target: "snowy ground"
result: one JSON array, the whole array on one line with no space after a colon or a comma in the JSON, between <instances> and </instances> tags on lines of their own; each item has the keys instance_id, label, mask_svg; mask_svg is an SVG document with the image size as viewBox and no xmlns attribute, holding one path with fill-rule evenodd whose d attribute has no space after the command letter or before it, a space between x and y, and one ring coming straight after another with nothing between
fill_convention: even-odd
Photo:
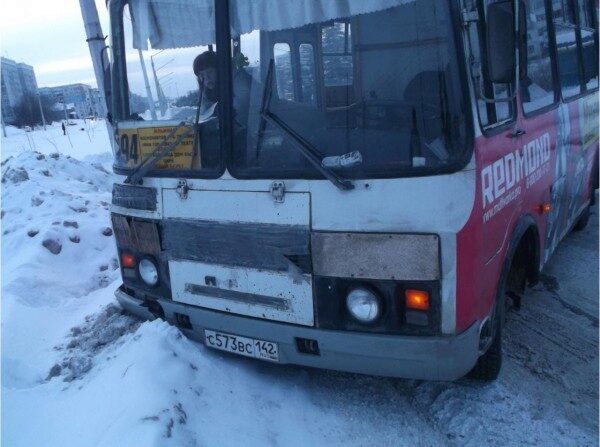
<instances>
[{"instance_id":1,"label":"snowy ground","mask_svg":"<svg viewBox=\"0 0 600 447\"><path fill-rule=\"evenodd\" d=\"M510 315L505 344L506 360L499 380L489 386L464 379L454 384L385 379L262 363L214 352L181 336L178 330L161 321L141 322L121 312L112 295L119 282L114 242L108 226L111 180L106 129L103 122L93 124L93 132L78 130L84 123L69 127L72 146L59 128L25 134L11 129L2 147L2 446L103 446L372 445L382 446L493 445L598 445L598 222L596 209L587 230L567 237L545 271L543 281L526 295L522 311Z\"/></svg>"},{"instance_id":2,"label":"snowy ground","mask_svg":"<svg viewBox=\"0 0 600 447\"><path fill-rule=\"evenodd\" d=\"M41 129L31 132L26 132L11 126L6 126L7 138L2 137L0 151L2 160L26 152L37 151L47 154L57 152L77 158L82 159L88 155L93 155L110 153L110 144L108 140L107 128L104 120L69 120L70 125L65 127L67 132L64 136L59 122L48 125L46 131Z\"/></svg>"}]
</instances>

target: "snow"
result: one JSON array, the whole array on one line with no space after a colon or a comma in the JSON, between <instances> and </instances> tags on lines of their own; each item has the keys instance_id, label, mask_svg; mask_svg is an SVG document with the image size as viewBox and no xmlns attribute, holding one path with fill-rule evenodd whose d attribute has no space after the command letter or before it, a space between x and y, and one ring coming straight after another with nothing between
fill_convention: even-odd
<instances>
[{"instance_id":1,"label":"snow","mask_svg":"<svg viewBox=\"0 0 600 447\"><path fill-rule=\"evenodd\" d=\"M163 115L158 107L156 112L159 120L187 119L190 120L194 117L195 113L195 108L189 107L180 107L174 106L169 104ZM151 121L152 119L150 110L147 110L139 115L144 121Z\"/></svg>"},{"instance_id":2,"label":"snow","mask_svg":"<svg viewBox=\"0 0 600 447\"><path fill-rule=\"evenodd\" d=\"M83 160L87 155L94 155L111 152L105 120L78 120L72 119L68 122L73 124L66 126L67 135L63 135L60 121L47 125L47 131L39 128L32 132L27 132L12 126L6 126L7 138L2 138L0 149L1 159L4 160L9 157L28 151L37 151L47 154L58 152Z\"/></svg>"},{"instance_id":3,"label":"snow","mask_svg":"<svg viewBox=\"0 0 600 447\"><path fill-rule=\"evenodd\" d=\"M526 294L521 311L510 312L505 341L505 363L498 381L487 385L465 379L452 383L387 379L265 363L213 351L182 336L178 329L162 321L142 322L122 312L112 295L119 282L114 239L107 231L112 180L108 138L104 122L90 123L90 132L77 130L84 122L69 127L71 145L59 126L27 133L8 128L8 138L2 139L2 446L153 446L376 445L380 446L509 445L598 445L598 226L596 209L587 230L567 236L545 270L542 282ZM56 255L42 245L45 239L61 246Z\"/></svg>"}]
</instances>

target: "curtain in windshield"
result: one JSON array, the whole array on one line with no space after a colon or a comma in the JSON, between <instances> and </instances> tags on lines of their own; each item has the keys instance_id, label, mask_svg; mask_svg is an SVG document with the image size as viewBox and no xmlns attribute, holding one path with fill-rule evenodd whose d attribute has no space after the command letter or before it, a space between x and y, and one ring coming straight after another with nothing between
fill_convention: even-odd
<instances>
[{"instance_id":1,"label":"curtain in windshield","mask_svg":"<svg viewBox=\"0 0 600 447\"><path fill-rule=\"evenodd\" d=\"M411 3L415 0L372 0L366 1L344 0L230 0L231 18L234 37L259 29L267 31L295 28L309 24L383 10L406 3ZM141 19L134 26L134 48L147 49L148 40L154 49L173 48L206 45L212 42L215 34L214 0L130 0L133 14ZM202 21L199 27L198 18Z\"/></svg>"},{"instance_id":2,"label":"curtain in windshield","mask_svg":"<svg viewBox=\"0 0 600 447\"><path fill-rule=\"evenodd\" d=\"M347 177L392 176L449 171L465 161L465 118L450 11L446 0L386 0L367 2L361 0L274 2L256 0L248 2L231 2L231 17L234 59L233 98L235 128L233 173L245 177L319 177L298 147L301 139L328 160L323 162ZM260 9L261 5L271 5L273 10Z\"/></svg>"}]
</instances>

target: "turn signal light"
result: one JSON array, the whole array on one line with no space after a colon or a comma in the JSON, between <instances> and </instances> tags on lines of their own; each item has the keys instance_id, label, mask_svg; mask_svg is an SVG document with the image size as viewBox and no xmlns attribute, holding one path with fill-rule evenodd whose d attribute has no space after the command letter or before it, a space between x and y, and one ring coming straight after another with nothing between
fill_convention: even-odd
<instances>
[{"instance_id":1,"label":"turn signal light","mask_svg":"<svg viewBox=\"0 0 600 447\"><path fill-rule=\"evenodd\" d=\"M122 267L127 268L134 268L135 266L135 260L134 256L130 253L125 253L125 252L121 254L121 263Z\"/></svg>"},{"instance_id":2,"label":"turn signal light","mask_svg":"<svg viewBox=\"0 0 600 447\"><path fill-rule=\"evenodd\" d=\"M427 311L429 308L429 293L426 291L411 289L405 291L406 304L406 308L416 310L423 311Z\"/></svg>"},{"instance_id":3,"label":"turn signal light","mask_svg":"<svg viewBox=\"0 0 600 447\"><path fill-rule=\"evenodd\" d=\"M550 203L546 202L545 202L541 204L539 209L542 214L547 214L551 211L552 207Z\"/></svg>"}]
</instances>

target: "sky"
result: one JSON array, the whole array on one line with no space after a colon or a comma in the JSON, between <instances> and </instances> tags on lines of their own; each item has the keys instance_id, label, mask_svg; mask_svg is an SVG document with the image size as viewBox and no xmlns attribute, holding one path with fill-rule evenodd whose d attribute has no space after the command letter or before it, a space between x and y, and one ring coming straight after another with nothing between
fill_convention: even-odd
<instances>
[{"instance_id":1,"label":"sky","mask_svg":"<svg viewBox=\"0 0 600 447\"><path fill-rule=\"evenodd\" d=\"M96 86L92 63L87 43L78 0L2 0L0 8L0 54L17 62L23 62L33 66L39 87L53 86L74 83L84 83L92 86ZM181 52L176 55L168 51L154 58L159 77L167 96L178 96L196 87L196 81L191 70L192 62L195 56L207 48L199 48ZM145 91L138 53L130 47L127 54L130 87L133 92L145 95ZM95 0L104 35L109 34L108 15L105 0ZM157 52L153 50L144 52L145 63L149 72L153 94L156 95L150 67L150 56Z\"/></svg>"},{"instance_id":2,"label":"sky","mask_svg":"<svg viewBox=\"0 0 600 447\"><path fill-rule=\"evenodd\" d=\"M54 86L80 82L96 87L95 79L78 0L0 0L0 54L17 62L23 62L33 66L39 87ZM153 56L158 78L166 95L170 97L176 97L196 88L197 82L191 69L195 55L207 50L205 46L179 50L168 50L158 55L156 50L143 51L143 55L148 71L152 94L156 96L149 56ZM127 60L130 89L136 94L146 95L139 55L131 46L129 15L127 11L124 19L128 45ZM258 36L252 35L242 41L242 48L247 56L258 58ZM104 0L95 0L104 35L109 35L108 12Z\"/></svg>"},{"instance_id":3,"label":"sky","mask_svg":"<svg viewBox=\"0 0 600 447\"><path fill-rule=\"evenodd\" d=\"M2 0L0 4L0 54L17 62L23 62L33 66L39 87L53 86L74 83L84 83L96 87L96 83L82 19L78 0ZM179 51L167 51L154 58L159 78L167 96L175 97L192 89L197 85L191 69L193 59L198 53L206 50L206 47ZM130 89L135 93L145 95L145 91L139 56L130 46L127 54ZM105 0L95 0L104 35L109 35L108 16ZM143 52L150 79L153 95L156 95L150 64L150 56L156 54L155 50ZM128 32L130 26L126 12L126 27Z\"/></svg>"},{"instance_id":4,"label":"sky","mask_svg":"<svg viewBox=\"0 0 600 447\"><path fill-rule=\"evenodd\" d=\"M0 54L18 62L24 62L33 66L39 87L52 86L80 82L95 86L96 83L89 51L87 46L85 33L78 0L2 0L0 12ZM96 0L98 10L104 34L108 34L108 16L104 0Z\"/></svg>"}]
</instances>

